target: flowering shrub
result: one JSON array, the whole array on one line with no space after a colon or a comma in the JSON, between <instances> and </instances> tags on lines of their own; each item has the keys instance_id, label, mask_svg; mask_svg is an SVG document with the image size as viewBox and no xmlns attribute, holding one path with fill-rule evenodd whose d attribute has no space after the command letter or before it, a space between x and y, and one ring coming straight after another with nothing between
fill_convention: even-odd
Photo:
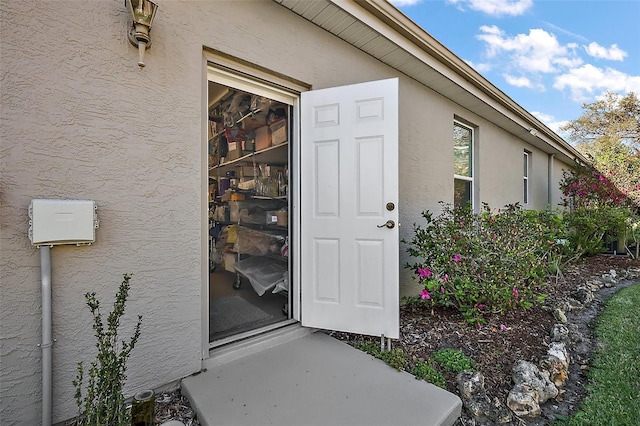
<instances>
[{"instance_id":1,"label":"flowering shrub","mask_svg":"<svg viewBox=\"0 0 640 426\"><path fill-rule=\"evenodd\" d=\"M564 171L562 179L560 183L560 188L563 193L565 206L576 208L590 207L619 206L629 205L630 201L625 192L618 189L614 183L603 173L591 166L578 163L575 163L573 171Z\"/></svg>"},{"instance_id":2,"label":"flowering shrub","mask_svg":"<svg viewBox=\"0 0 640 426\"><path fill-rule=\"evenodd\" d=\"M426 223L422 226L414 225L415 235L409 243L408 253L417 260L404 266L415 272L415 278L423 287L416 301L433 306L450 307L459 310L470 323L483 322L482 315L490 313L499 313L518 308L528 308L544 299L543 290L550 260L554 261L563 255L565 248L556 241L564 235L565 229L562 221L555 212L524 211L517 203L493 213L486 204L480 214L475 214L468 208L454 208L443 203L443 212L436 217L428 211L423 213Z\"/></svg>"},{"instance_id":3,"label":"flowering shrub","mask_svg":"<svg viewBox=\"0 0 640 426\"><path fill-rule=\"evenodd\" d=\"M571 209L564 214L564 219L568 227L568 239L572 249L575 253L574 258L601 253L606 244L620 237L624 238L629 223L633 214L633 201L624 190L619 190L613 182L606 176L593 167L576 163L574 170L564 173L560 188L564 195L564 204Z\"/></svg>"}]
</instances>

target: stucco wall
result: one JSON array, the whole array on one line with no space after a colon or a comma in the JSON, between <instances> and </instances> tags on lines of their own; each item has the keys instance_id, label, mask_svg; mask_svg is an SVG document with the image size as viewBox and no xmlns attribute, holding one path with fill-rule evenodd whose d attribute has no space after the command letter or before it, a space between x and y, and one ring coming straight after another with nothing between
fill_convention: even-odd
<instances>
[{"instance_id":1,"label":"stucco wall","mask_svg":"<svg viewBox=\"0 0 640 426\"><path fill-rule=\"evenodd\" d=\"M201 294L206 266L205 179L202 110L206 80L201 48L210 47L320 88L393 77L400 77L400 235L408 240L423 210L439 211L438 201L453 201L453 151L451 144L454 115L478 126L478 176L479 200L498 206L521 198L523 145L518 139L331 35L272 2L198 2L158 0L160 7L152 32L153 45L146 55L147 68L137 69L137 52L126 39L129 18L121 0L96 2L2 2L2 99L0 207L1 255L0 318L0 391L2 424L38 424L40 416L40 276L38 251L29 244L27 209L32 198L92 199L97 202L100 221L96 243L89 247L57 247L52 250L54 355L54 421L60 421L75 415L72 385L77 361L93 359L94 350L93 334L83 294L94 290L109 309L123 273L134 272L122 337L128 337L138 313L144 315L141 338L130 359L127 392L156 387L194 372L201 367ZM401 269L401 292L408 295L415 291L409 272ZM408 260L401 244L401 264Z\"/></svg>"},{"instance_id":2,"label":"stucco wall","mask_svg":"<svg viewBox=\"0 0 640 426\"><path fill-rule=\"evenodd\" d=\"M130 360L126 393L167 383L200 370L201 214L200 156L202 72L201 43L186 40L185 22L178 18L167 22L166 7L160 14L147 69L138 70L135 50L126 39L128 15L121 0L97 2L2 2L2 93L0 222L2 238L0 302L0 337L2 364L0 372L0 424L40 424L40 285L39 252L29 243L27 209L32 198L63 198L96 200L100 222L96 243L89 247L56 247L51 250L53 277L53 334L57 341L53 347L53 421L67 419L76 413L71 382L77 361L93 359L94 337L83 294L94 290L108 312L124 272L134 273L126 317L121 324L124 339L130 335L137 314L143 315L142 334Z\"/></svg>"}]
</instances>

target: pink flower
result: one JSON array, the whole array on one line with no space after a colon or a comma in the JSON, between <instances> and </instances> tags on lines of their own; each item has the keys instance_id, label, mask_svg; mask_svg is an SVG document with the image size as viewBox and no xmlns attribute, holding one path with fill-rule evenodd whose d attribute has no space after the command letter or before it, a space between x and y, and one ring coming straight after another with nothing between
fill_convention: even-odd
<instances>
[{"instance_id":1,"label":"pink flower","mask_svg":"<svg viewBox=\"0 0 640 426\"><path fill-rule=\"evenodd\" d=\"M421 294L421 299L423 300L427 299L431 299L430 293L425 289L422 289Z\"/></svg>"},{"instance_id":2,"label":"pink flower","mask_svg":"<svg viewBox=\"0 0 640 426\"><path fill-rule=\"evenodd\" d=\"M599 175L599 181L604 181L604 179L605 179L603 175Z\"/></svg>"},{"instance_id":3,"label":"pink flower","mask_svg":"<svg viewBox=\"0 0 640 426\"><path fill-rule=\"evenodd\" d=\"M508 328L503 324L500 325L500 330L503 331L504 331Z\"/></svg>"},{"instance_id":4,"label":"pink flower","mask_svg":"<svg viewBox=\"0 0 640 426\"><path fill-rule=\"evenodd\" d=\"M486 306L482 304L477 304L476 307L481 310Z\"/></svg>"},{"instance_id":5,"label":"pink flower","mask_svg":"<svg viewBox=\"0 0 640 426\"><path fill-rule=\"evenodd\" d=\"M448 274L445 274L443 280L445 281L443 282L447 282L449 281L449 277Z\"/></svg>"},{"instance_id":6,"label":"pink flower","mask_svg":"<svg viewBox=\"0 0 640 426\"><path fill-rule=\"evenodd\" d=\"M518 299L519 295L518 289L514 288L513 287L512 292L516 300Z\"/></svg>"},{"instance_id":7,"label":"pink flower","mask_svg":"<svg viewBox=\"0 0 640 426\"><path fill-rule=\"evenodd\" d=\"M431 269L418 267L417 270L420 279L421 278L427 278L431 277L432 273Z\"/></svg>"},{"instance_id":8,"label":"pink flower","mask_svg":"<svg viewBox=\"0 0 640 426\"><path fill-rule=\"evenodd\" d=\"M461 255L459 254L455 254L452 259L455 263L456 262L460 261L461 257Z\"/></svg>"},{"instance_id":9,"label":"pink flower","mask_svg":"<svg viewBox=\"0 0 640 426\"><path fill-rule=\"evenodd\" d=\"M441 293L444 294L445 293L445 289L442 285L441 287Z\"/></svg>"}]
</instances>

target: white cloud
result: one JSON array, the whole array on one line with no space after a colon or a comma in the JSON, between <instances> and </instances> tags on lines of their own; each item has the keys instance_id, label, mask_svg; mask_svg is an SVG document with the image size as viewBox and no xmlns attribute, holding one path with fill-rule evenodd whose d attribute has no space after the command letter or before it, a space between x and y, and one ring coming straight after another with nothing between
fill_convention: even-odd
<instances>
[{"instance_id":1,"label":"white cloud","mask_svg":"<svg viewBox=\"0 0 640 426\"><path fill-rule=\"evenodd\" d=\"M479 11L492 16L502 16L506 15L511 16L516 16L524 14L533 4L533 0L447 0L447 3L456 5L459 9L463 10L467 7L473 10Z\"/></svg>"},{"instance_id":2,"label":"white cloud","mask_svg":"<svg viewBox=\"0 0 640 426\"><path fill-rule=\"evenodd\" d=\"M548 127L556 133L562 137L566 139L566 134L559 129L563 126L569 122L565 120L560 121L556 121L555 117L549 114L541 112L535 111L531 111L532 116L533 115L541 121Z\"/></svg>"},{"instance_id":3,"label":"white cloud","mask_svg":"<svg viewBox=\"0 0 640 426\"><path fill-rule=\"evenodd\" d=\"M547 21L542 21L545 25L549 27L553 30L557 32L559 32L587 43L588 39L587 38L581 35L572 32L568 30L553 24Z\"/></svg>"},{"instance_id":4,"label":"white cloud","mask_svg":"<svg viewBox=\"0 0 640 426\"><path fill-rule=\"evenodd\" d=\"M614 44L609 48L604 47L595 42L593 42L584 47L586 51L589 55L594 57L599 58L617 61L623 61L627 54L628 53L618 47L617 44Z\"/></svg>"},{"instance_id":5,"label":"white cloud","mask_svg":"<svg viewBox=\"0 0 640 426\"><path fill-rule=\"evenodd\" d=\"M488 63L473 63L475 62L468 60L464 61L468 64L478 72L483 73L483 72L487 72L493 69L492 65Z\"/></svg>"},{"instance_id":6,"label":"white cloud","mask_svg":"<svg viewBox=\"0 0 640 426\"><path fill-rule=\"evenodd\" d=\"M573 100L577 102L587 102L596 94L603 91L610 91L626 93L633 91L639 94L640 90L640 76L632 76L611 68L601 69L590 64L586 64L578 68L572 69L567 73L557 76L555 79L553 87L559 90L569 89Z\"/></svg>"},{"instance_id":7,"label":"white cloud","mask_svg":"<svg viewBox=\"0 0 640 426\"><path fill-rule=\"evenodd\" d=\"M523 87L541 90L544 90L544 86L538 83L534 83L528 78L524 76L517 77L509 74L504 74L505 81L509 84L516 87Z\"/></svg>"},{"instance_id":8,"label":"white cloud","mask_svg":"<svg viewBox=\"0 0 640 426\"><path fill-rule=\"evenodd\" d=\"M506 35L498 26L480 26L481 34L475 36L486 43L486 55L490 58L495 57L501 53L509 54L508 61L522 72L531 73L547 73L558 72L559 68L574 67L579 65L583 62L575 53L576 44L561 45L555 36L541 29L530 29L528 34L519 34L513 37Z\"/></svg>"}]
</instances>

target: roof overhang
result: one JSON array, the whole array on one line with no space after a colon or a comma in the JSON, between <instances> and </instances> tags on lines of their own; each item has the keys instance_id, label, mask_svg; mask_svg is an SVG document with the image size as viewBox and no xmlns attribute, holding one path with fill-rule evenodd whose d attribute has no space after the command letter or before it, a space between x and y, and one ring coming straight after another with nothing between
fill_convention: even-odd
<instances>
[{"instance_id":1,"label":"roof overhang","mask_svg":"<svg viewBox=\"0 0 640 426\"><path fill-rule=\"evenodd\" d=\"M386 0L273 0L304 18L445 97L455 103L499 126L506 131L549 154L555 154L558 158L570 163L577 159L587 163L586 158L562 138L491 83L468 64L448 49Z\"/></svg>"}]
</instances>

